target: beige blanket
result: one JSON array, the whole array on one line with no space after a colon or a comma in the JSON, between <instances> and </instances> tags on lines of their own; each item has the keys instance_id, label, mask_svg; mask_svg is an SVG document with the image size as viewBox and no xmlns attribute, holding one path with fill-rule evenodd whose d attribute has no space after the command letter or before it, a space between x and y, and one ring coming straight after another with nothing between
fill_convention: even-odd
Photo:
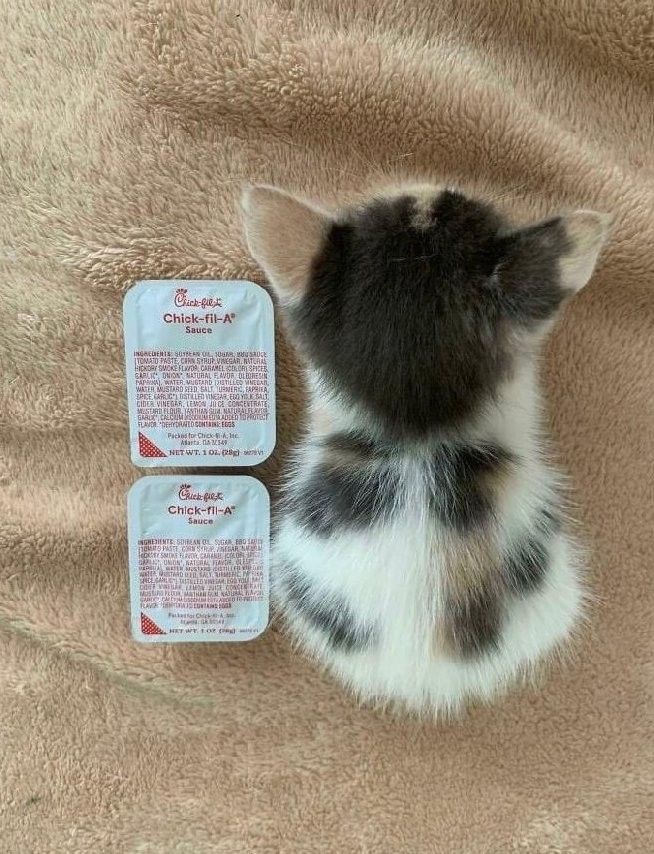
<instances>
[{"instance_id":1,"label":"beige blanket","mask_svg":"<svg viewBox=\"0 0 654 854\"><path fill-rule=\"evenodd\" d=\"M129 0L8 0L0 7L0 320L0 849L15 854L53 852L464 852L651 852L654 796L653 636L654 472L654 15L651 0L374 0ZM548 350L545 371L551 426L575 485L578 514L592 551L589 572L596 598L589 625L568 666L553 672L545 683L451 724L405 722L360 707L291 650L277 629L252 644L141 647L130 639L126 580L125 491L140 474L129 462L122 348L121 299L131 282L142 277L262 277L245 251L237 201L242 180L264 181L341 201L379 181L404 177L452 181L489 194L510 211L535 217L578 204L617 213L611 242L589 287L574 302ZM279 452L259 473L273 488L302 408L302 390L293 354L279 341Z\"/></svg>"}]
</instances>

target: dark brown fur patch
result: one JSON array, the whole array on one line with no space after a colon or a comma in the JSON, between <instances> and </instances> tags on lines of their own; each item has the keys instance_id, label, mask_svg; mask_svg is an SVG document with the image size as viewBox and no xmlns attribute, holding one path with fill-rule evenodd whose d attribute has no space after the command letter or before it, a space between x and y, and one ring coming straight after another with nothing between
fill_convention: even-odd
<instances>
[{"instance_id":1,"label":"dark brown fur patch","mask_svg":"<svg viewBox=\"0 0 654 854\"><path fill-rule=\"evenodd\" d=\"M444 562L444 612L436 631L436 641L447 654L462 658L470 658L496 648L500 641L504 607L511 599L529 595L541 588L549 567L550 538L559 530L560 520L552 508L544 507L536 516L530 529L500 554L488 530L483 527L460 537L454 532L449 542L439 547L441 558Z\"/></svg>"},{"instance_id":2,"label":"dark brown fur patch","mask_svg":"<svg viewBox=\"0 0 654 854\"><path fill-rule=\"evenodd\" d=\"M502 570L504 581L509 591L520 596L528 595L541 587L548 569L550 561L549 547L552 534L559 530L561 522L556 513L550 508L544 507L537 517L532 529L508 550L503 559Z\"/></svg>"},{"instance_id":3,"label":"dark brown fur patch","mask_svg":"<svg viewBox=\"0 0 654 854\"><path fill-rule=\"evenodd\" d=\"M358 467L365 466L383 459L386 455L384 449L376 442L362 434L351 432L339 432L329 436L323 441L322 446L324 453L324 459L328 464L353 466Z\"/></svg>"},{"instance_id":4,"label":"dark brown fur patch","mask_svg":"<svg viewBox=\"0 0 654 854\"><path fill-rule=\"evenodd\" d=\"M444 446L434 457L432 469L432 483L431 506L441 522L463 534L483 525L493 516L493 509L497 503L497 495L507 482L514 459L510 453L498 445L460 445Z\"/></svg>"},{"instance_id":5,"label":"dark brown fur patch","mask_svg":"<svg viewBox=\"0 0 654 854\"><path fill-rule=\"evenodd\" d=\"M439 549L444 571L444 611L437 625L436 644L448 655L466 660L498 647L501 630L502 604L502 586L498 570L499 556L491 539L482 530L473 534L460 538L454 535L448 544L441 543Z\"/></svg>"},{"instance_id":6,"label":"dark brown fur patch","mask_svg":"<svg viewBox=\"0 0 654 854\"><path fill-rule=\"evenodd\" d=\"M391 469L379 466L369 467L349 466L342 460L337 463L331 462L322 462L314 466L306 480L295 486L287 496L286 507L295 517L298 523L312 533L322 537L329 537L343 529L355 530L369 527L387 518L395 504L399 485L397 474Z\"/></svg>"},{"instance_id":7,"label":"dark brown fur patch","mask_svg":"<svg viewBox=\"0 0 654 854\"><path fill-rule=\"evenodd\" d=\"M493 586L487 585L473 591L464 599L449 599L447 606L447 615L445 621L445 641L447 650L456 656L465 659L475 658L498 648L500 639L502 618L502 605L501 600Z\"/></svg>"},{"instance_id":8,"label":"dark brown fur patch","mask_svg":"<svg viewBox=\"0 0 654 854\"><path fill-rule=\"evenodd\" d=\"M333 649L343 652L354 652L363 650L373 641L375 633L370 626L362 624L354 615L346 602L337 597L327 599L314 589L310 580L298 569L294 567L289 569L286 575L286 591L289 603L297 613L317 631L322 634Z\"/></svg>"}]
</instances>

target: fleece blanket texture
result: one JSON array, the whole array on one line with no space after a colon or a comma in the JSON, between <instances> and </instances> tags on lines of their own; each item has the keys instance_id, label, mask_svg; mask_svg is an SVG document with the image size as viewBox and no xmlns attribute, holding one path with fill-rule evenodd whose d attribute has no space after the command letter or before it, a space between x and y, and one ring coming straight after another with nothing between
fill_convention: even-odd
<instances>
[{"instance_id":1,"label":"fleece blanket texture","mask_svg":"<svg viewBox=\"0 0 654 854\"><path fill-rule=\"evenodd\" d=\"M0 850L10 852L410 852L582 854L652 851L654 797L653 633L654 475L654 8L649 0L371 0L129 0L7 0L0 9L0 443ZM369 187L403 178L449 182L488 196L514 216L536 218L577 205L615 213L612 236L591 283L573 302L547 349L543 370L549 421L563 462L572 476L577 516L589 549L589 577L594 596L588 624L565 667L555 667L541 686L518 691L493 708L477 708L456 722L404 721L357 705L293 651L275 626L252 644L143 647L131 640L128 623L125 492L140 474L129 462L122 342L121 298L136 278L263 278L245 249L238 199L243 181L269 182L332 203L352 200ZM273 491L301 419L304 395L298 361L278 332L278 450L257 472Z\"/></svg>"}]
</instances>

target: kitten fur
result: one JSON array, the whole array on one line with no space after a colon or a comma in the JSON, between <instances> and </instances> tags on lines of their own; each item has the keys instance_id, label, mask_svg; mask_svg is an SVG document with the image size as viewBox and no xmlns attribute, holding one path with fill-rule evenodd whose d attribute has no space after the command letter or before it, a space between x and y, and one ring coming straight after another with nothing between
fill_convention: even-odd
<instances>
[{"instance_id":1,"label":"kitten fur","mask_svg":"<svg viewBox=\"0 0 654 854\"><path fill-rule=\"evenodd\" d=\"M565 529L557 472L548 464L540 421L536 362L541 342L563 305L590 277L607 231L607 216L582 210L514 229L491 206L451 190L428 186L401 188L332 214L272 187L256 186L245 190L243 204L248 247L276 290L290 336L306 360L310 400L307 430L295 453L283 495L273 552L273 597L294 639L363 700L437 714L452 714L471 701L488 701L564 642L581 616L584 597L578 549Z\"/></svg>"}]
</instances>

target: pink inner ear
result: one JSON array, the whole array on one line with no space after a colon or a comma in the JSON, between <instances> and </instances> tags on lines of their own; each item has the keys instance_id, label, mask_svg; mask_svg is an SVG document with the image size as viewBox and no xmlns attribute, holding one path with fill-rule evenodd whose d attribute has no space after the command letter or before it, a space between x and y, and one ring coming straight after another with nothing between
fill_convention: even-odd
<instances>
[{"instance_id":1,"label":"pink inner ear","mask_svg":"<svg viewBox=\"0 0 654 854\"><path fill-rule=\"evenodd\" d=\"M571 244L571 250L560 259L560 267L563 286L574 291L578 291L588 282L596 264L599 254L608 234L611 219L610 215L587 210L578 210L564 217L566 232Z\"/></svg>"},{"instance_id":2,"label":"pink inner ear","mask_svg":"<svg viewBox=\"0 0 654 854\"><path fill-rule=\"evenodd\" d=\"M331 221L325 213L285 192L267 186L254 186L245 191L243 199L244 219L249 250L281 295L286 297L299 296L307 286L312 262L322 246Z\"/></svg>"}]
</instances>

